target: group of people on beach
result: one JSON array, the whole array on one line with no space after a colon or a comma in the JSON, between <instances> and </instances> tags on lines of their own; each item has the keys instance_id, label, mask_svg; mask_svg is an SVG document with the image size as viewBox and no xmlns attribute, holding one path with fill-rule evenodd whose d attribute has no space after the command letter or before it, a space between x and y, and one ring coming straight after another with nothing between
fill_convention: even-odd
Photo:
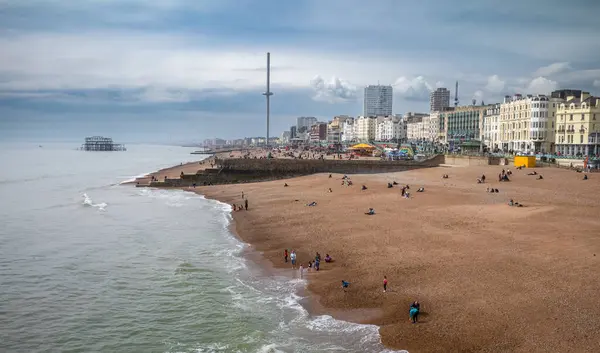
<instances>
[{"instance_id":1,"label":"group of people on beach","mask_svg":"<svg viewBox=\"0 0 600 353\"><path fill-rule=\"evenodd\" d=\"M248 200L247 197L244 201L243 206L242 204L236 205L238 204L232 204L233 211L237 211L248 210ZM244 198L243 193L242 191L242 198Z\"/></svg>"},{"instance_id":2,"label":"group of people on beach","mask_svg":"<svg viewBox=\"0 0 600 353\"><path fill-rule=\"evenodd\" d=\"M314 261L309 259L306 269L302 263L298 266L300 277L303 278L304 273L305 269L308 271L313 271L311 270L319 271L321 263L321 256L319 252L316 252L314 259ZM284 249L284 259L285 263L288 263L288 258L290 259L293 269L296 269L297 256L295 250L291 250L291 252L288 252L288 249ZM333 261L332 257L327 253L323 260L327 263L331 263Z\"/></svg>"}]
</instances>

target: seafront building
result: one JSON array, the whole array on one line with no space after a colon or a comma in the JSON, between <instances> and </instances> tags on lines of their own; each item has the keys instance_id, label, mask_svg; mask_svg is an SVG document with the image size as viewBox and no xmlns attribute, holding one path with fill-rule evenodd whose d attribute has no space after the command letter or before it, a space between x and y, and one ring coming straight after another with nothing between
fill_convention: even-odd
<instances>
[{"instance_id":1,"label":"seafront building","mask_svg":"<svg viewBox=\"0 0 600 353\"><path fill-rule=\"evenodd\" d=\"M496 104L489 105L487 111L485 112L483 126L483 141L486 146L492 151L496 151L501 149L499 136L499 127L501 103L494 103Z\"/></svg>"},{"instance_id":2,"label":"seafront building","mask_svg":"<svg viewBox=\"0 0 600 353\"><path fill-rule=\"evenodd\" d=\"M315 124L317 123L317 119L314 117L298 117L296 126L298 132L309 132L311 127Z\"/></svg>"},{"instance_id":3,"label":"seafront building","mask_svg":"<svg viewBox=\"0 0 600 353\"><path fill-rule=\"evenodd\" d=\"M430 112L442 111L445 107L446 108L450 106L450 91L445 88L437 88L436 90L430 93Z\"/></svg>"},{"instance_id":4,"label":"seafront building","mask_svg":"<svg viewBox=\"0 0 600 353\"><path fill-rule=\"evenodd\" d=\"M379 118L377 123L375 136L375 140L380 141L402 141L405 129L404 124L402 119L396 116L389 116L387 117Z\"/></svg>"},{"instance_id":5,"label":"seafront building","mask_svg":"<svg viewBox=\"0 0 600 353\"><path fill-rule=\"evenodd\" d=\"M378 118L373 116L359 116L354 120L355 128L355 139L362 142L366 142L375 140Z\"/></svg>"},{"instance_id":6,"label":"seafront building","mask_svg":"<svg viewBox=\"0 0 600 353\"><path fill-rule=\"evenodd\" d=\"M582 92L579 97L572 95L566 97L565 101L559 104L556 111L556 123L557 127L555 136L556 146L556 152L562 155L575 156L597 156L600 152L600 97L590 96L589 92Z\"/></svg>"},{"instance_id":7,"label":"seafront building","mask_svg":"<svg viewBox=\"0 0 600 353\"><path fill-rule=\"evenodd\" d=\"M392 115L393 99L393 90L392 86L386 85L370 85L364 88L363 116L367 117L378 116L388 116Z\"/></svg>"},{"instance_id":8,"label":"seafront building","mask_svg":"<svg viewBox=\"0 0 600 353\"><path fill-rule=\"evenodd\" d=\"M312 125L310 129L309 137L309 141L312 143L319 143L323 141L326 141L327 137L327 123L321 122L317 122L317 123Z\"/></svg>"},{"instance_id":9,"label":"seafront building","mask_svg":"<svg viewBox=\"0 0 600 353\"><path fill-rule=\"evenodd\" d=\"M355 142L357 141L356 136L356 127L355 120L354 118L350 118L341 123L341 141L345 143L351 142Z\"/></svg>"},{"instance_id":10,"label":"seafront building","mask_svg":"<svg viewBox=\"0 0 600 353\"><path fill-rule=\"evenodd\" d=\"M429 138L429 127L430 129L429 114L407 112L404 117L406 120L406 136L407 140L412 141L423 141Z\"/></svg>"},{"instance_id":11,"label":"seafront building","mask_svg":"<svg viewBox=\"0 0 600 353\"><path fill-rule=\"evenodd\" d=\"M441 135L442 140L439 142L447 143L450 149L461 147L469 146L469 147L481 144L481 140L483 131L483 118L487 110L488 106L474 105L466 106L450 107L439 113L440 124L443 125L443 132Z\"/></svg>"},{"instance_id":12,"label":"seafront building","mask_svg":"<svg viewBox=\"0 0 600 353\"><path fill-rule=\"evenodd\" d=\"M519 94L511 96L505 96L504 101L501 105L500 112L499 138L502 150L507 151L513 151L523 153L549 153L554 151L555 131L555 116L557 105L564 100L558 98L554 98L544 95L531 95L523 96Z\"/></svg>"}]
</instances>

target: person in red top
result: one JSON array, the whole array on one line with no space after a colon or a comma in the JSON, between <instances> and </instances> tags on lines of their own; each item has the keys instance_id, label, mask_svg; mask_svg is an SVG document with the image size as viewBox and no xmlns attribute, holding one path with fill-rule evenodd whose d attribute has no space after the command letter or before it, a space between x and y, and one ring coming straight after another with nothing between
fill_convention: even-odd
<instances>
[{"instance_id":1,"label":"person in red top","mask_svg":"<svg viewBox=\"0 0 600 353\"><path fill-rule=\"evenodd\" d=\"M288 251L286 248L284 251L284 257L286 264L288 261Z\"/></svg>"},{"instance_id":2,"label":"person in red top","mask_svg":"<svg viewBox=\"0 0 600 353\"><path fill-rule=\"evenodd\" d=\"M387 288L388 281L386 276L384 276L383 283L383 292L386 292Z\"/></svg>"}]
</instances>

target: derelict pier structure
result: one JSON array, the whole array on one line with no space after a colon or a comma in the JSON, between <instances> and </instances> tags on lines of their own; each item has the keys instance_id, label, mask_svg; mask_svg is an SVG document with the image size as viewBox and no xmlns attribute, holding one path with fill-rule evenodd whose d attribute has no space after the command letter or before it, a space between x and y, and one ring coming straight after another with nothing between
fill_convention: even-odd
<instances>
[{"instance_id":1,"label":"derelict pier structure","mask_svg":"<svg viewBox=\"0 0 600 353\"><path fill-rule=\"evenodd\" d=\"M84 143L80 149L84 151L126 151L125 145L121 144L115 144L111 138L104 137L100 136L94 136L90 137L86 137Z\"/></svg>"}]
</instances>

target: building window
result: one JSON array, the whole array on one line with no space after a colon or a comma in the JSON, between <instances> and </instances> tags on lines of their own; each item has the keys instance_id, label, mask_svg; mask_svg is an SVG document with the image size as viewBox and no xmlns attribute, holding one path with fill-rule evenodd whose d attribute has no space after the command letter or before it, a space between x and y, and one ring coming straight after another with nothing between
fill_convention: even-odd
<instances>
[{"instance_id":1,"label":"building window","mask_svg":"<svg viewBox=\"0 0 600 353\"><path fill-rule=\"evenodd\" d=\"M596 120L596 115L594 112L593 117L592 121L593 120Z\"/></svg>"},{"instance_id":2,"label":"building window","mask_svg":"<svg viewBox=\"0 0 600 353\"><path fill-rule=\"evenodd\" d=\"M568 120L573 121L573 114L570 114L570 119Z\"/></svg>"},{"instance_id":3,"label":"building window","mask_svg":"<svg viewBox=\"0 0 600 353\"><path fill-rule=\"evenodd\" d=\"M585 120L585 114L581 114L581 119L582 121Z\"/></svg>"},{"instance_id":4,"label":"building window","mask_svg":"<svg viewBox=\"0 0 600 353\"><path fill-rule=\"evenodd\" d=\"M583 135L580 135L580 144L583 144Z\"/></svg>"}]
</instances>

